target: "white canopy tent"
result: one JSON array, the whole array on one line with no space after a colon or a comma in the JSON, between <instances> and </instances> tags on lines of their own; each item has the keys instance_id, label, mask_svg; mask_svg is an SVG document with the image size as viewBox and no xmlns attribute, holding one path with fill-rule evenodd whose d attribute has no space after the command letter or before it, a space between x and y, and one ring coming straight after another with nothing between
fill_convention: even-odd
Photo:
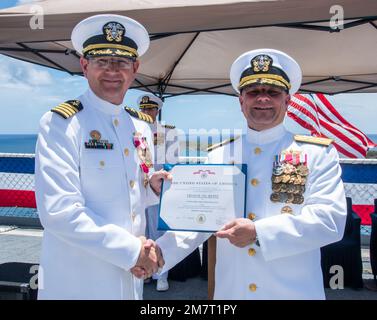
<instances>
[{"instance_id":1,"label":"white canopy tent","mask_svg":"<svg viewBox=\"0 0 377 320\"><path fill-rule=\"evenodd\" d=\"M268 47L282 50L293 56L301 65L304 76L301 92L320 92L330 94L348 92L377 92L377 0L339 0L335 1L327 0L306 1L300 0L237 1L203 0L116 1L88 0L83 1L69 0L45 0L32 4L0 10L0 53L19 59L80 75L79 56L72 48L70 37L71 30L78 21L93 14L109 12L130 16L145 25L151 36L151 48L141 59L141 67L133 87L154 92L160 96L169 97L182 94L208 93L235 94L229 82L229 69L235 58L245 51L257 48ZM330 8L335 4L342 7L344 14L344 28L335 30L328 25L332 15ZM31 29L29 24L32 15L43 9L44 29Z\"/></svg>"}]
</instances>

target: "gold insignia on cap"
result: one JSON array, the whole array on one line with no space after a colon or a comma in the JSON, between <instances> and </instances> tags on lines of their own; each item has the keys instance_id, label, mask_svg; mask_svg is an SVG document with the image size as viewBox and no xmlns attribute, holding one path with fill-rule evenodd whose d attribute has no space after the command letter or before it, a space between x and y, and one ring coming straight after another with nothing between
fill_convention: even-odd
<instances>
[{"instance_id":1,"label":"gold insignia on cap","mask_svg":"<svg viewBox=\"0 0 377 320\"><path fill-rule=\"evenodd\" d=\"M273 61L271 57L267 55L257 55L251 60L251 64L254 72L268 72Z\"/></svg>"},{"instance_id":2,"label":"gold insignia on cap","mask_svg":"<svg viewBox=\"0 0 377 320\"><path fill-rule=\"evenodd\" d=\"M111 21L113 22L109 22L103 26L103 32L106 37L106 40L110 42L116 41L114 42L121 42L125 33L125 27L121 24L117 22Z\"/></svg>"},{"instance_id":3,"label":"gold insignia on cap","mask_svg":"<svg viewBox=\"0 0 377 320\"><path fill-rule=\"evenodd\" d=\"M94 140L98 141L101 140L101 133L97 130L92 130L90 133L90 137Z\"/></svg>"},{"instance_id":4,"label":"gold insignia on cap","mask_svg":"<svg viewBox=\"0 0 377 320\"><path fill-rule=\"evenodd\" d=\"M143 96L142 99L142 103L149 103L149 97L147 96Z\"/></svg>"}]
</instances>

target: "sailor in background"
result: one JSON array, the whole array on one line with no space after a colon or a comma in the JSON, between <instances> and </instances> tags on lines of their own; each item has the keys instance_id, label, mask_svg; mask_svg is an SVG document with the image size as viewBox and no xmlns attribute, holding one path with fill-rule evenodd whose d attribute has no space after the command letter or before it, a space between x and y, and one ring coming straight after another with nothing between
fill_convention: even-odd
<instances>
[{"instance_id":1,"label":"sailor in background","mask_svg":"<svg viewBox=\"0 0 377 320\"><path fill-rule=\"evenodd\" d=\"M331 144L331 140L307 136L296 136L285 129L283 122L291 96L300 88L302 76L301 70L297 62L285 53L271 49L261 49L247 52L236 59L231 68L230 76L233 87L239 95L240 106L248 125L246 134L230 143L220 145L209 153L209 163L247 163L246 217L231 221L216 233L215 274L214 299L325 299L319 248L342 238L346 219L346 204L337 151ZM168 232L157 241L162 251L166 263L162 271L168 270L211 235L200 233L189 233Z\"/></svg>"},{"instance_id":2,"label":"sailor in background","mask_svg":"<svg viewBox=\"0 0 377 320\"><path fill-rule=\"evenodd\" d=\"M137 104L142 112L148 115L152 118L153 122L149 124L154 138L154 160L155 158L154 169L157 171L162 169L164 164L174 164L179 162L179 144L177 131L176 131L174 126L170 125L162 124L157 120L158 115L163 105L163 101L155 95L147 93L139 97ZM149 239L155 240L164 234L164 231L158 231L158 221L159 205L155 205L147 208L147 214L146 212L147 224L146 234ZM166 291L169 289L168 276L168 271L160 275L154 274L153 279L157 280L156 291Z\"/></svg>"},{"instance_id":3,"label":"sailor in background","mask_svg":"<svg viewBox=\"0 0 377 320\"><path fill-rule=\"evenodd\" d=\"M63 102L41 118L36 153L35 183L37 206L44 232L39 274L39 299L142 299L143 281L133 276L132 268L138 266L151 276L164 263L153 243L144 239L146 206L158 203L162 179L168 177L166 172L153 173L153 139L149 125L151 118L135 110L124 107L123 100L126 92L135 78L139 65L139 57L146 52L149 46L149 34L142 25L129 18L116 15L96 15L81 21L72 31L72 43L77 52L82 55L80 62L84 74L88 81L89 89L76 99Z\"/></svg>"}]
</instances>

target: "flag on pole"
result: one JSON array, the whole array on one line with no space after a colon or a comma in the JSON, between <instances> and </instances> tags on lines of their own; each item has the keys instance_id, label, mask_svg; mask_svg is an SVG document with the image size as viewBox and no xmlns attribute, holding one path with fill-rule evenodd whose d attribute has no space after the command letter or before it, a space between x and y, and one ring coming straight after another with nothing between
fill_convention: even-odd
<instances>
[{"instance_id":1,"label":"flag on pole","mask_svg":"<svg viewBox=\"0 0 377 320\"><path fill-rule=\"evenodd\" d=\"M361 131L345 120L335 108L323 94L306 95L298 94L294 94L288 108L287 115L310 132L312 136L323 137L329 138L334 140L333 144L338 151L341 157L352 158L365 158L369 148L377 147L377 145L372 141Z\"/></svg>"}]
</instances>

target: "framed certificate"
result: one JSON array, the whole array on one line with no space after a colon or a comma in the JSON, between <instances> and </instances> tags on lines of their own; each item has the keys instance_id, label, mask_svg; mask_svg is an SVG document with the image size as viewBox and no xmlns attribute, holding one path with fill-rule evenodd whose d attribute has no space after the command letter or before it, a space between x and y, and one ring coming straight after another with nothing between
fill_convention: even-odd
<instances>
[{"instance_id":1,"label":"framed certificate","mask_svg":"<svg viewBox=\"0 0 377 320\"><path fill-rule=\"evenodd\" d=\"M246 164L179 164L170 166L173 180L163 182L160 200L158 230L194 231L203 232L216 232L225 224L234 219L245 217L246 176L247 170Z\"/></svg>"}]
</instances>

